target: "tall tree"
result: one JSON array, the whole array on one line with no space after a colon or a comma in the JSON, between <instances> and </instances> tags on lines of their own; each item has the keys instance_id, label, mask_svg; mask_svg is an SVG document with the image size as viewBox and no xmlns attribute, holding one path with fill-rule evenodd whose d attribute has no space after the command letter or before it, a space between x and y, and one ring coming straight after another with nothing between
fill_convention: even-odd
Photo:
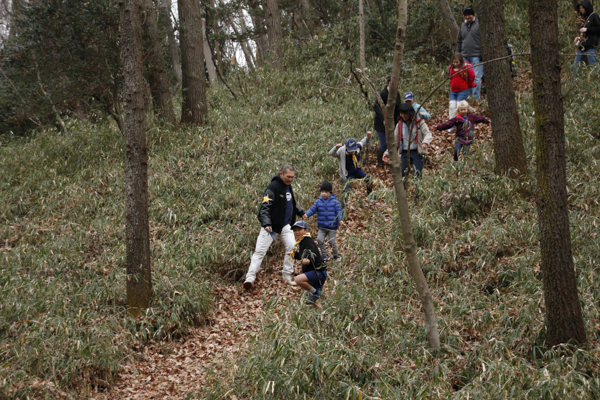
<instances>
[{"instance_id":1,"label":"tall tree","mask_svg":"<svg viewBox=\"0 0 600 400\"><path fill-rule=\"evenodd\" d=\"M363 71L366 67L365 46L365 30L364 11L363 0L359 0L359 19L360 41L360 66Z\"/></svg>"},{"instance_id":2,"label":"tall tree","mask_svg":"<svg viewBox=\"0 0 600 400\"><path fill-rule=\"evenodd\" d=\"M156 6L152 0L145 0L145 7L147 11L144 27L144 40L147 51L146 59L148 79L153 100L155 111L158 117L173 125L177 123L172 101L172 95L164 57L164 30L159 28L161 24L159 19L160 13L160 9ZM167 29L171 28L169 23Z\"/></svg>"},{"instance_id":3,"label":"tall tree","mask_svg":"<svg viewBox=\"0 0 600 400\"><path fill-rule=\"evenodd\" d=\"M487 92L493 124L493 143L497 172L503 174L510 171L514 177L527 174L526 156L523 143L513 85L512 74L509 59L484 64ZM482 53L483 59L488 60L505 57L508 51L505 29L504 10L504 0L478 0L476 2L481 29Z\"/></svg>"},{"instance_id":4,"label":"tall tree","mask_svg":"<svg viewBox=\"0 0 600 400\"><path fill-rule=\"evenodd\" d=\"M205 62L207 73L208 71L209 80L211 84L215 82L217 78L216 77L216 72L215 63L213 62L212 53L210 47L208 43L206 32L206 22L204 18L201 21L202 25L203 47L203 51L205 58Z\"/></svg>"},{"instance_id":5,"label":"tall tree","mask_svg":"<svg viewBox=\"0 0 600 400\"><path fill-rule=\"evenodd\" d=\"M268 48L269 53L268 56L269 62L273 65L277 65L281 55L281 46L283 39L283 32L281 24L281 18L277 2L277 0L263 0L263 4L265 12L265 21L267 26L268 42L269 47Z\"/></svg>"},{"instance_id":6,"label":"tall tree","mask_svg":"<svg viewBox=\"0 0 600 400\"><path fill-rule=\"evenodd\" d=\"M451 8L449 4L448 0L438 0L447 26L450 32L451 41L456 44L459 32L459 27L454 16Z\"/></svg>"},{"instance_id":7,"label":"tall tree","mask_svg":"<svg viewBox=\"0 0 600 400\"><path fill-rule=\"evenodd\" d=\"M265 33L265 24L264 11L260 4L259 0L248 0L249 11L254 28L254 35L253 39L256 44L256 66L262 65L266 61L268 48L267 37Z\"/></svg>"},{"instance_id":8,"label":"tall tree","mask_svg":"<svg viewBox=\"0 0 600 400\"><path fill-rule=\"evenodd\" d=\"M529 12L534 109L535 115L537 174L537 203L539 223L542 274L548 344L552 346L573 340L579 343L587 342L578 295L572 253L568 213L568 204L566 188L566 167L564 121L561 87L557 4L556 0L529 0Z\"/></svg>"},{"instance_id":9,"label":"tall tree","mask_svg":"<svg viewBox=\"0 0 600 400\"><path fill-rule=\"evenodd\" d=\"M177 83L181 86L182 80L181 60L180 53L180 49L176 39L173 24L171 18L172 0L161 0L161 12L160 14L162 23L167 29L167 34L173 70L173 74Z\"/></svg>"},{"instance_id":10,"label":"tall tree","mask_svg":"<svg viewBox=\"0 0 600 400\"><path fill-rule=\"evenodd\" d=\"M180 38L182 62L182 108L181 123L202 124L207 113L206 97L205 90L205 78L204 55L203 49L204 43L202 35L201 10L199 1L195 0L178 0L178 6L180 26Z\"/></svg>"},{"instance_id":11,"label":"tall tree","mask_svg":"<svg viewBox=\"0 0 600 400\"><path fill-rule=\"evenodd\" d=\"M148 159L145 128L145 105L144 92L141 9L143 0L120 0L121 58L123 73L123 86L125 153L125 166L126 230L127 306L131 315L138 316L142 310L150 306L152 288L148 212L148 177L147 173Z\"/></svg>"},{"instance_id":12,"label":"tall tree","mask_svg":"<svg viewBox=\"0 0 600 400\"><path fill-rule=\"evenodd\" d=\"M396 198L403 236L403 246L409 267L409 271L415 282L422 304L429 345L432 348L440 348L440 343L432 296L418 259L416 245L412 229L406 192L403 185L401 162L397 147L397 141L394 137L394 129L395 125L394 116L396 96L388 96L388 102L384 110L386 134ZM398 89L406 34L407 18L407 0L399 0L399 16L389 93L396 93Z\"/></svg>"}]
</instances>

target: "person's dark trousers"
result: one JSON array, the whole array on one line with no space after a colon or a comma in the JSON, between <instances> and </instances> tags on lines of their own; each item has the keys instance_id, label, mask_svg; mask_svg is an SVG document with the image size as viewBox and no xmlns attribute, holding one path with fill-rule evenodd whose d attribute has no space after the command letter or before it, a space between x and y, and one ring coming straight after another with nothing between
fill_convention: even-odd
<instances>
[{"instance_id":1,"label":"person's dark trousers","mask_svg":"<svg viewBox=\"0 0 600 400\"><path fill-rule=\"evenodd\" d=\"M411 163L415 168L414 177L416 178L420 177L423 167L423 156L419 154L416 149L410 151L410 155ZM404 177L406 172L408 168L408 151L403 150L401 154L402 176Z\"/></svg>"},{"instance_id":2,"label":"person's dark trousers","mask_svg":"<svg viewBox=\"0 0 600 400\"><path fill-rule=\"evenodd\" d=\"M460 153L461 151L463 155L466 155L468 151L469 145L465 145L460 143L456 143L454 149L454 153L453 158L454 156L454 161L457 162L458 160L459 151Z\"/></svg>"}]
</instances>

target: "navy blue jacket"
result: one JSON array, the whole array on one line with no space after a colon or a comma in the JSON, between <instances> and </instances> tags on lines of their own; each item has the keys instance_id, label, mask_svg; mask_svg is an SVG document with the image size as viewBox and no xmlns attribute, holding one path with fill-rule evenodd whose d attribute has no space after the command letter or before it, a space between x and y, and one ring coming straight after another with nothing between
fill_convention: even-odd
<instances>
[{"instance_id":1,"label":"navy blue jacket","mask_svg":"<svg viewBox=\"0 0 600 400\"><path fill-rule=\"evenodd\" d=\"M317 223L318 221L318 227L326 229L335 230L339 229L339 223L342 219L342 212L340 204L335 195L332 193L328 199L324 199L321 197L315 201L314 205L306 212L307 217L309 217L316 213L318 214Z\"/></svg>"}]
</instances>

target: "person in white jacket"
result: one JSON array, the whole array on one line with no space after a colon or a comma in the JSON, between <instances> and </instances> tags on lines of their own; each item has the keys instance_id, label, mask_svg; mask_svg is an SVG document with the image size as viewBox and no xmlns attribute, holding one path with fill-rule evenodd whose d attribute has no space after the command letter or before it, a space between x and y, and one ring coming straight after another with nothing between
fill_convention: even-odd
<instances>
[{"instance_id":1,"label":"person in white jacket","mask_svg":"<svg viewBox=\"0 0 600 400\"><path fill-rule=\"evenodd\" d=\"M347 139L345 144L339 143L334 146L328 153L339 160L339 169L342 187L344 191L350 190L350 181L356 179L365 181L367 188L367 194L371 194L373 186L371 177L359 167L359 163L361 156L362 149L367 146L372 135L372 131L368 131L366 137L359 142L352 138Z\"/></svg>"},{"instance_id":2,"label":"person in white jacket","mask_svg":"<svg viewBox=\"0 0 600 400\"><path fill-rule=\"evenodd\" d=\"M394 130L394 137L397 141L398 145L398 151L401 155L402 167L402 176L404 177L408 169L408 159L415 168L415 178L417 178L422 174L424 154L427 154L428 147L432 140L432 135L424 119L416 117L413 107L407 103L402 103L400 110L400 114L401 118Z\"/></svg>"}]
</instances>

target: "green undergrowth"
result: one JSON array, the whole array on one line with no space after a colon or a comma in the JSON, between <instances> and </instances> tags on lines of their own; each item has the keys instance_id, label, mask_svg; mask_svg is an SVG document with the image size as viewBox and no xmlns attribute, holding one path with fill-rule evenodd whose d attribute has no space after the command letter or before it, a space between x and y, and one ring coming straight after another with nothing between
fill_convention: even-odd
<instances>
[{"instance_id":1,"label":"green undergrowth","mask_svg":"<svg viewBox=\"0 0 600 400\"><path fill-rule=\"evenodd\" d=\"M150 119L148 123L150 215L154 294L152 308L139 320L128 319L125 311L124 182L123 139L113 123L84 124L67 118L68 136L51 129L23 138L3 137L0 149L0 268L0 397L57 398L63 391L70 397L85 397L93 388L106 389L113 384L122 365L134 359L134 351L152 340L182 339L190 328L211 321L212 287L217 282L237 283L246 271L254 247L258 225L256 217L263 190L285 161L296 166L295 192L301 207L310 208L324 179L330 180L339 194L338 164L326 154L332 146L352 136L360 140L372 126L372 93L366 102L349 69L350 52L335 44L334 32L320 34L318 39L288 50L289 58L281 71L265 70L227 77L236 97L220 84L209 89L209 120L205 126L170 129ZM567 136L567 170L573 252L589 344L581 349L548 349L545 343L542 285L534 198L510 179L494 175L491 143L476 143L462 162L452 163L448 152L437 170L426 170L419 186L421 197L416 207L411 199L411 216L420 259L435 299L442 349L436 352L428 351L418 296L406 267L393 191L378 183L378 202L367 201L363 189L354 189L350 201L354 208L347 221L352 230L340 236L344 262L332 266L322 312L291 302L278 315L267 310L260 329L245 358L237 361L231 381L218 376L199 398L387 398L596 398L600 397L598 332L600 328L598 263L599 115L600 85L586 76L565 98L565 125ZM421 101L445 75L446 65L417 64L409 57L404 64L400 90L412 90ZM517 98L530 169L526 184L535 187L532 96L525 89ZM385 75L392 71L387 57L370 61L368 73L378 89L383 88ZM444 87L425 107L433 114L443 114L448 96ZM375 137L366 157L374 162ZM315 50L324 48L325 57L314 57Z\"/></svg>"}]
</instances>

